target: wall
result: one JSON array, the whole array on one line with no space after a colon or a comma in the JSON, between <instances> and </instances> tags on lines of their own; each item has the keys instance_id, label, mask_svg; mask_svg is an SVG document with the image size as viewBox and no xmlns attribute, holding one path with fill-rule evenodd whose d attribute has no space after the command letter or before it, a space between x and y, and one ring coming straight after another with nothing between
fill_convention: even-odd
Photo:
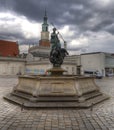
<instances>
[{"instance_id":1,"label":"wall","mask_svg":"<svg viewBox=\"0 0 114 130\"><path fill-rule=\"evenodd\" d=\"M50 68L51 68L51 64L47 64L43 63L41 64L35 63L33 62L32 64L28 63L27 65L26 63L25 73L28 74L37 74L35 75L40 74L46 74L46 70Z\"/></svg>"},{"instance_id":2,"label":"wall","mask_svg":"<svg viewBox=\"0 0 114 130\"><path fill-rule=\"evenodd\" d=\"M46 74L46 70L52 68L52 65L49 61L49 59L45 59L41 58L33 61L31 60L32 61L27 61L27 63L24 59L20 58L4 57L0 57L0 75L17 75L20 71L22 75L23 74L25 73L28 74ZM77 74L77 68L76 64L70 61L71 62L65 61L62 66L62 68L64 68L66 70L68 71L64 73L66 74L75 74L73 75Z\"/></svg>"},{"instance_id":3,"label":"wall","mask_svg":"<svg viewBox=\"0 0 114 130\"><path fill-rule=\"evenodd\" d=\"M24 74L25 72L25 60L16 58L6 58L2 57L4 58L0 57L0 75L17 75L19 73Z\"/></svg>"},{"instance_id":4,"label":"wall","mask_svg":"<svg viewBox=\"0 0 114 130\"><path fill-rule=\"evenodd\" d=\"M26 74L46 74L47 69L48 69L52 68L52 64L50 64L50 62L46 60L42 60L44 61L31 62L27 62L26 67L26 71L25 69ZM77 72L76 69L76 65L74 64L64 63L61 67L66 70L68 71L63 74L74 74L74 76Z\"/></svg>"}]
</instances>

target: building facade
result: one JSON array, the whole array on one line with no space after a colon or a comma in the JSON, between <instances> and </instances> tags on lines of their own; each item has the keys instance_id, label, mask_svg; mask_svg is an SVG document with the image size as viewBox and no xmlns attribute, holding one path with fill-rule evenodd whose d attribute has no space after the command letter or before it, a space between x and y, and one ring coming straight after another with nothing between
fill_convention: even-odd
<instances>
[{"instance_id":1,"label":"building facade","mask_svg":"<svg viewBox=\"0 0 114 130\"><path fill-rule=\"evenodd\" d=\"M25 74L25 59L10 57L0 57L0 75L14 75L21 74Z\"/></svg>"},{"instance_id":2,"label":"building facade","mask_svg":"<svg viewBox=\"0 0 114 130\"><path fill-rule=\"evenodd\" d=\"M19 48L17 42L9 41L4 40L0 40L0 56L8 57L7 56L15 57L19 55Z\"/></svg>"},{"instance_id":3,"label":"building facade","mask_svg":"<svg viewBox=\"0 0 114 130\"><path fill-rule=\"evenodd\" d=\"M49 59L40 58L39 60L30 61L30 60L26 62L26 66L25 71L26 74L38 75L43 74L47 74L47 70L53 67L54 66L50 63ZM64 61L64 62L61 67L67 71L68 72L63 73L65 74L72 75L76 75L77 73L77 66L74 62Z\"/></svg>"},{"instance_id":4,"label":"building facade","mask_svg":"<svg viewBox=\"0 0 114 130\"><path fill-rule=\"evenodd\" d=\"M83 68L83 72L87 71L90 72L88 71L93 72L91 71L95 72L97 71L99 72L104 76L106 76L108 74L114 74L114 56L113 56L109 53L100 52L97 52L93 53L86 53L81 55L81 64Z\"/></svg>"},{"instance_id":5,"label":"building facade","mask_svg":"<svg viewBox=\"0 0 114 130\"><path fill-rule=\"evenodd\" d=\"M111 75L111 77L114 73L114 56L113 56L109 53L97 52L95 53L85 53L85 54L69 56L65 57L64 62L61 67L67 71L63 74L74 75L84 75L85 71L92 72L96 72L96 71L100 72L103 76ZM41 74L47 74L47 70L51 68L52 68L52 64L50 63L49 58L43 57L45 56L40 57L31 55L31 57L29 54L29 57L25 59L26 58L10 57L0 57L0 75L9 75L26 74L38 75Z\"/></svg>"}]
</instances>

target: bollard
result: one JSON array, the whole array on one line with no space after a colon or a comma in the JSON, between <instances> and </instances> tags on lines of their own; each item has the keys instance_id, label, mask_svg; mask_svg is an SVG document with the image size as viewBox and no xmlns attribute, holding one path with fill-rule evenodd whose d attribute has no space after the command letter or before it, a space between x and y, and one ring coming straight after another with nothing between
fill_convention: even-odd
<instances>
[{"instance_id":1,"label":"bollard","mask_svg":"<svg viewBox=\"0 0 114 130\"><path fill-rule=\"evenodd\" d=\"M21 111L23 111L24 107L24 103L22 103L21 106Z\"/></svg>"},{"instance_id":2,"label":"bollard","mask_svg":"<svg viewBox=\"0 0 114 130\"><path fill-rule=\"evenodd\" d=\"M93 111L93 106L94 104L92 102L90 109L90 111Z\"/></svg>"}]
</instances>

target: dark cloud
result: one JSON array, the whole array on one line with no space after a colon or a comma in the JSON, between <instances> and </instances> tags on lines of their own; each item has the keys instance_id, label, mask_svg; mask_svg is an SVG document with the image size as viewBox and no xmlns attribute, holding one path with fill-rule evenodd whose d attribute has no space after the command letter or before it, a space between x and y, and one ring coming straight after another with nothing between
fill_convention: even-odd
<instances>
[{"instance_id":1,"label":"dark cloud","mask_svg":"<svg viewBox=\"0 0 114 130\"><path fill-rule=\"evenodd\" d=\"M113 2L110 4L104 7L100 6L98 0L90 0L92 1L86 0L45 0L40 0L42 1L34 0L1 0L0 4L2 8L3 8L6 10L11 10L17 13L25 16L30 20L34 20L37 22L41 22L44 14L44 9L46 8L48 13L49 21L54 23L58 26L69 25L75 25L79 26L82 31L86 31L86 30L90 29L94 31L98 31L102 29L106 26L110 24L114 21L114 8L112 8L114 4ZM99 23L92 26L94 27L86 28L86 25L89 20L94 17L94 14L97 14L97 16ZM82 26L83 28L80 27ZM103 16L103 20L102 18Z\"/></svg>"},{"instance_id":2,"label":"dark cloud","mask_svg":"<svg viewBox=\"0 0 114 130\"><path fill-rule=\"evenodd\" d=\"M38 0L0 0L0 11L2 12L6 12L15 13L18 17L23 16L25 16L29 21L33 21L36 23L41 23L43 19L44 13L45 8L46 8L48 16L48 21L50 25L51 21L58 29L60 29L66 25L68 25L70 29L74 32L72 36L65 36L69 43L71 42L70 38L75 39L81 35L83 35L88 38L92 37L97 38L98 35L100 35L100 32L106 32L110 34L110 35L114 35L114 1L110 0L109 1L97 0ZM13 31L11 31L11 27L9 30L5 31L3 29L5 28L1 27L0 28L0 37L9 37L15 39L15 38L20 40L21 41L26 41L25 35L23 34L20 25L18 29L15 25L14 27L17 29L13 29ZM12 21L15 19L11 18L6 18L0 18L0 20L7 21ZM29 41L34 41L36 44L38 40L35 38L30 38ZM81 49L79 46L78 50L85 51L87 47ZM94 32L97 35L93 36ZM114 40L110 41L113 42L113 41Z\"/></svg>"}]
</instances>

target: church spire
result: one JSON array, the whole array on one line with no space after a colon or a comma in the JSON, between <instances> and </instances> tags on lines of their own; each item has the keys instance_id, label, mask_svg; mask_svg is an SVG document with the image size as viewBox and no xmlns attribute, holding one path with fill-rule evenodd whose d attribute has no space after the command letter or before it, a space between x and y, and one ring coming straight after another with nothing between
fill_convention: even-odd
<instances>
[{"instance_id":1,"label":"church spire","mask_svg":"<svg viewBox=\"0 0 114 130\"><path fill-rule=\"evenodd\" d=\"M48 25L47 21L48 17L47 16L47 12L45 8L45 12L43 20L42 29L43 32L47 32L48 30Z\"/></svg>"},{"instance_id":2,"label":"church spire","mask_svg":"<svg viewBox=\"0 0 114 130\"><path fill-rule=\"evenodd\" d=\"M45 10L44 21L45 24L47 24L47 18L48 20L47 16L47 13L45 8Z\"/></svg>"}]
</instances>

